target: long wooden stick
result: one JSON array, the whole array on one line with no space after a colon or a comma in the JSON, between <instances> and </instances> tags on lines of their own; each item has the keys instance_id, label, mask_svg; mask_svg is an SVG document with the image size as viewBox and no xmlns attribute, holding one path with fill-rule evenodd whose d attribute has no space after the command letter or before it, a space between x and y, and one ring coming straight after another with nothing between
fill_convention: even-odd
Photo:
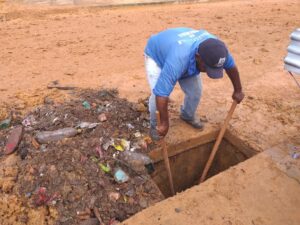
<instances>
[{"instance_id":1,"label":"long wooden stick","mask_svg":"<svg viewBox=\"0 0 300 225\"><path fill-rule=\"evenodd\" d=\"M166 169L167 171L169 182L170 188L172 195L175 195L175 191L174 188L172 175L170 166L168 154L167 150L167 146L164 138L162 138L161 142L162 148L162 152ZM158 125L160 125L160 115L158 111L156 111L157 126Z\"/></svg>"},{"instance_id":2,"label":"long wooden stick","mask_svg":"<svg viewBox=\"0 0 300 225\"><path fill-rule=\"evenodd\" d=\"M237 105L237 103L238 102L234 101L233 102L225 120L225 121L219 133L216 141L214 145L208 160L205 166L205 168L200 179L199 183L202 183L205 179L208 172L210 168L216 153L223 137L229 122L235 109Z\"/></svg>"}]
</instances>

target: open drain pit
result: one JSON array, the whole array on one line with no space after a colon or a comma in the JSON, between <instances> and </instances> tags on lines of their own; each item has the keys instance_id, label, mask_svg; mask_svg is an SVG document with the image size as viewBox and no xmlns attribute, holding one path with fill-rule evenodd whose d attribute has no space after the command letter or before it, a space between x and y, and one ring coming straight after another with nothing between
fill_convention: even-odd
<instances>
[{"instance_id":1,"label":"open drain pit","mask_svg":"<svg viewBox=\"0 0 300 225\"><path fill-rule=\"evenodd\" d=\"M114 90L100 90L82 90L78 95L66 102L46 104L36 108L17 120L12 122L12 126L0 131L0 173L0 191L11 196L20 196L20 200L12 206L11 202L1 198L0 203L3 214L0 218L0 224L8 223L6 215L15 215L10 218L11 224L15 224L20 218L28 218L27 224L41 224L45 221L66 225L99 220L95 218L96 213L106 225L114 220L121 222L141 211L170 196L169 183L159 145L146 143L148 130L146 103L131 103L124 99L119 98ZM204 131L196 133L192 130L188 130L181 134L179 129L174 129L169 133L170 143L176 143L167 147L177 193L197 184L218 132L208 125ZM251 149L234 136L227 132L221 146L209 175L211 176L254 155L255 151ZM151 165L143 160L136 164L130 164L122 152L130 152L131 147L137 149L136 153L148 154L154 163L155 170L150 176L144 168L144 164ZM7 140L18 130L20 126L25 126L16 154L6 155L1 154L6 147ZM72 137L43 142L40 135L60 132L67 129L76 131ZM40 221L36 223L31 221L30 212L40 212L35 218ZM52 214L48 213L44 215L42 209L53 208ZM126 181L120 183L117 174L123 174L121 178L125 177ZM139 108L142 104L146 110L140 112ZM101 122L103 113L107 119ZM6 171L14 171L6 175ZM154 168L149 167L149 172ZM140 134L136 135L136 129ZM132 143L127 145L121 143Z\"/></svg>"},{"instance_id":2,"label":"open drain pit","mask_svg":"<svg viewBox=\"0 0 300 225\"><path fill-rule=\"evenodd\" d=\"M207 133L201 136L173 146L168 146L168 151L175 192L181 192L199 183L199 180L214 144L218 131ZM256 151L247 145L241 140L228 131L226 131L225 135L220 145L207 176L207 179L237 164L246 160L255 155ZM158 149L149 153L150 157L154 160L155 171L152 175L152 178L159 188L165 197L170 197L171 195L166 168L159 148Z\"/></svg>"}]
</instances>

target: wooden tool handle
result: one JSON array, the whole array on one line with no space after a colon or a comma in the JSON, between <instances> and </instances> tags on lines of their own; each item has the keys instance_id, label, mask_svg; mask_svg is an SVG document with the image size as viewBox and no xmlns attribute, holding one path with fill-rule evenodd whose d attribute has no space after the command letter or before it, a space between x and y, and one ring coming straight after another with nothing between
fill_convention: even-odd
<instances>
[{"instance_id":1,"label":"wooden tool handle","mask_svg":"<svg viewBox=\"0 0 300 225\"><path fill-rule=\"evenodd\" d=\"M159 111L156 111L156 115L157 125L158 126L161 124L160 115Z\"/></svg>"},{"instance_id":2,"label":"wooden tool handle","mask_svg":"<svg viewBox=\"0 0 300 225\"><path fill-rule=\"evenodd\" d=\"M165 165L167 172L170 188L172 195L175 195L174 185L173 183L173 179L170 166L168 154L166 142L165 141L163 137L161 141L162 149L162 153L164 160ZM156 113L157 125L159 126L161 122L160 119L160 115L159 111L156 111Z\"/></svg>"},{"instance_id":3,"label":"wooden tool handle","mask_svg":"<svg viewBox=\"0 0 300 225\"><path fill-rule=\"evenodd\" d=\"M234 101L233 102L225 120L225 121L219 133L216 141L214 145L211 153L205 167L201 177L199 183L202 183L205 179L208 172L210 168L216 153L223 137L229 122L235 109L237 105L237 103L238 102Z\"/></svg>"},{"instance_id":4,"label":"wooden tool handle","mask_svg":"<svg viewBox=\"0 0 300 225\"><path fill-rule=\"evenodd\" d=\"M162 153L164 158L165 166L167 170L168 177L170 188L172 195L175 195L174 185L173 183L173 179L170 166L168 154L167 150L167 146L165 140L163 140L162 149L163 147Z\"/></svg>"}]
</instances>

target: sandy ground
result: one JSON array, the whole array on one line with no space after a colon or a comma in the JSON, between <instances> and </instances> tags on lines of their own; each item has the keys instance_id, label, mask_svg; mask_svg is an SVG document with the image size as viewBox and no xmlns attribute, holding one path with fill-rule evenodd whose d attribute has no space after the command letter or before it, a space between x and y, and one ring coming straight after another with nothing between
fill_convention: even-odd
<instances>
[{"instance_id":1,"label":"sandy ground","mask_svg":"<svg viewBox=\"0 0 300 225\"><path fill-rule=\"evenodd\" d=\"M143 50L148 38L151 34L170 27L185 26L197 28L204 28L222 38L228 45L239 68L246 97L243 104L239 105L231 122L230 129L242 139L259 151L263 150L288 139L292 145L300 136L300 91L287 72L283 70L283 60L289 40L289 34L298 26L300 6L298 0L270 0L266 1L254 0L252 1L231 1L191 4L145 6L118 8L94 8L66 6L62 7L36 6L9 4L0 3L0 100L1 104L0 119L4 118L12 107L26 109L43 102L45 96L60 98L65 97L65 91L47 90L47 83L58 79L61 84L68 84L85 88L111 87L119 89L121 97L134 101L149 95L149 89L146 81L143 62ZM218 124L223 121L231 103L232 87L228 78L213 81L202 74L204 91L201 106L198 110L199 115L206 115L209 123ZM177 87L171 97L179 108L183 98L182 91ZM170 129L180 129L176 125Z\"/></svg>"},{"instance_id":2,"label":"sandy ground","mask_svg":"<svg viewBox=\"0 0 300 225\"><path fill-rule=\"evenodd\" d=\"M300 119L300 93L292 79L283 69L283 60L289 40L289 35L298 25L300 5L295 1L264 1L264 7L257 1L232 1L207 3L135 7L108 9L64 7L60 8L6 5L2 5L1 13L3 20L0 29L0 65L1 101L28 106L34 103L40 103L36 99L48 93L46 86L50 81L58 80L63 84L71 84L76 86L96 88L100 86L118 88L123 96L133 101L150 93L145 77L143 61L143 50L147 39L151 34L170 27L185 26L206 29L222 38L228 45L233 54L240 71L246 98L242 105L238 107L231 124L236 133L260 150L264 149L299 133ZM203 74L204 91L199 114L205 114L211 123L218 123L223 120L231 102L232 88L229 79L212 80ZM172 95L179 107L183 96L178 87Z\"/></svg>"}]
</instances>

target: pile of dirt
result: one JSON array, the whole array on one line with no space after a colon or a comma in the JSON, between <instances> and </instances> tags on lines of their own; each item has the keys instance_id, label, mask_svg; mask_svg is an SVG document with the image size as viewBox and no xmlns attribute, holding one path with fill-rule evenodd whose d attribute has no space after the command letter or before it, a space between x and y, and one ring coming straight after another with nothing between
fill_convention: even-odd
<instances>
[{"instance_id":1,"label":"pile of dirt","mask_svg":"<svg viewBox=\"0 0 300 225\"><path fill-rule=\"evenodd\" d=\"M11 128L7 128L0 131L0 144L1 160L5 159L5 147L8 138L16 127L22 124L23 130L23 136L16 153L21 159L18 164L19 171L14 184L4 190L0 186L0 191L18 195L25 207L36 208L44 207L57 210L56 224L85 224L89 223L102 224L112 224L118 221L122 221L143 209L163 199L162 195L157 187L148 174L151 170L151 165L142 169L133 167L124 156L125 152L138 153L147 153L154 145L148 135L149 125L146 102L141 100L137 103L130 103L124 99L119 99L116 90L81 90L77 97L62 104L57 104L51 99L46 99L46 104L36 108L27 114L25 118L14 116ZM71 137L53 141L45 141L45 131L55 131L65 128L73 129L76 133ZM25 225L28 221L25 214L22 218Z\"/></svg>"}]
</instances>

